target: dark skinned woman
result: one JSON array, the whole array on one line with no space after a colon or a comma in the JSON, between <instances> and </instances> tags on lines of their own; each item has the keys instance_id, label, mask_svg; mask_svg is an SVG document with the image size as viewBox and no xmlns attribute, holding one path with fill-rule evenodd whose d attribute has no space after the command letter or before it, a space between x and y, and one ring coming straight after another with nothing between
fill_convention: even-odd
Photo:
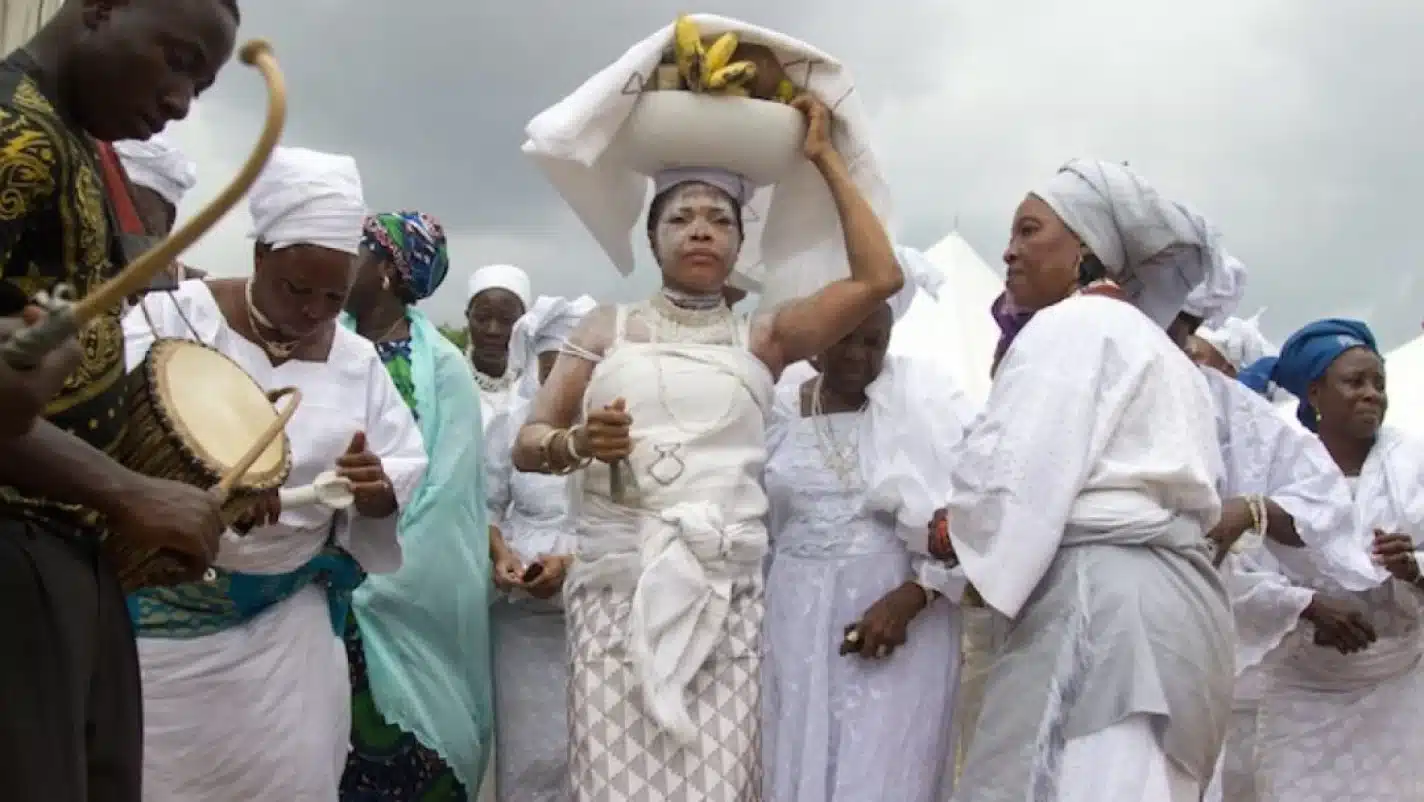
<instances>
[{"instance_id":1,"label":"dark skinned woman","mask_svg":"<svg viewBox=\"0 0 1424 802\"><path fill-rule=\"evenodd\" d=\"M1421 632L1424 610L1416 537L1424 528L1424 451L1418 441L1382 424L1386 413L1385 366L1369 328L1359 320L1325 319L1306 326L1286 340L1279 357L1251 367L1299 399L1300 423L1315 431L1350 484L1354 499L1353 532L1357 550L1374 558L1378 584L1367 590L1348 590L1308 564L1284 566L1289 579L1313 592L1319 613L1286 640L1275 658L1262 702L1257 739L1260 802L1403 802L1417 799L1424 786L1424 767L1414 746L1424 731L1424 672L1421 668Z\"/></svg>"},{"instance_id":2,"label":"dark skinned woman","mask_svg":"<svg viewBox=\"0 0 1424 802\"><path fill-rule=\"evenodd\" d=\"M158 802L335 799L348 753L351 696L342 633L353 590L367 573L393 572L401 566L400 513L421 480L427 461L419 431L371 343L336 324L351 285L365 211L356 163L350 157L279 147L249 195L256 243L251 278L184 282L176 291L152 293L124 321L128 364L137 366L156 336L197 339L229 356L267 391L294 385L302 391L302 403L286 429L293 464L288 487L302 487L330 469L349 480L355 504L339 513L319 503L284 509L276 492L253 519L223 536L217 559L218 581L142 590L128 599L138 635L144 689L144 799Z\"/></svg>"},{"instance_id":3,"label":"dark skinned woman","mask_svg":"<svg viewBox=\"0 0 1424 802\"><path fill-rule=\"evenodd\" d=\"M490 694L488 613L490 572L481 462L484 454L482 432L469 418L478 396L463 356L415 306L437 291L450 269L445 234L438 221L426 214L405 211L370 216L364 226L356 275L343 322L374 343L380 358L417 422L430 459L425 478L401 514L399 532L405 561L397 573L370 577L355 591L345 634L353 695L351 749L342 783L342 802L400 799L415 802L464 802L478 792L488 759L493 722Z\"/></svg>"},{"instance_id":4,"label":"dark skinned woman","mask_svg":"<svg viewBox=\"0 0 1424 802\"><path fill-rule=\"evenodd\" d=\"M895 299L811 362L818 372L811 379L780 382L768 434L767 490L772 551L768 575L763 676L764 758L768 798L789 802L872 802L891 798L914 802L940 802L948 790L952 713L959 646L958 617L935 561L916 556L908 542L920 533L934 503L926 493L925 509L900 516L909 483L944 476L943 461L978 411L934 354L887 354L894 319L909 308L915 284L909 283ZM917 275L905 251L897 248L908 283Z\"/></svg>"},{"instance_id":5,"label":"dark skinned woman","mask_svg":"<svg viewBox=\"0 0 1424 802\"><path fill-rule=\"evenodd\" d=\"M476 271L469 280L466 313L468 332L468 354L480 392L481 419L486 430L496 415L510 407L516 399L518 383L523 366L510 359L509 346L515 323L528 311L533 299L530 279L523 269L510 265L490 265Z\"/></svg>"}]
</instances>

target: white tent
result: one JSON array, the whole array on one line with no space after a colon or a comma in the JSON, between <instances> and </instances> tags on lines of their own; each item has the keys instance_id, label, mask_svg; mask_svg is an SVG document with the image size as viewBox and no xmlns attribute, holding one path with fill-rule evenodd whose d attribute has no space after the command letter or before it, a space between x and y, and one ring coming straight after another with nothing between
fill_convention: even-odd
<instances>
[{"instance_id":1,"label":"white tent","mask_svg":"<svg viewBox=\"0 0 1424 802\"><path fill-rule=\"evenodd\" d=\"M991 383L990 373L993 351L999 336L999 330L990 313L990 306L1003 289L1003 280L957 232L952 232L925 252L926 257L942 271L947 279L937 302L922 295L916 298L910 310L897 326L892 349L898 352L911 348L931 350L953 360L953 369L970 398L979 403L986 401Z\"/></svg>"},{"instance_id":2,"label":"white tent","mask_svg":"<svg viewBox=\"0 0 1424 802\"><path fill-rule=\"evenodd\" d=\"M1386 354L1387 390L1389 404L1386 419L1390 425L1415 434L1424 435L1424 336L1420 336Z\"/></svg>"}]
</instances>

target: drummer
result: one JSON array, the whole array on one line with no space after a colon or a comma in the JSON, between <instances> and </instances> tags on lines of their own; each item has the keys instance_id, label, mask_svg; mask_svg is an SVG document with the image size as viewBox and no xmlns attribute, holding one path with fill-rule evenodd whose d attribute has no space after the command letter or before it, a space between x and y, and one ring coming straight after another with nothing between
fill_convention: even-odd
<instances>
[{"instance_id":1,"label":"drummer","mask_svg":"<svg viewBox=\"0 0 1424 802\"><path fill-rule=\"evenodd\" d=\"M192 556L200 573L216 545L220 525L213 497L196 488L140 477L107 458L126 422L119 312L114 308L83 330L79 365L32 431L4 443L0 459L0 581L1 636L8 647L0 666L0 771L7 801L140 800L141 725L137 659L118 583L99 555L100 520L111 533L147 547L164 546ZM234 3L217 0L141 0L105 4L66 2L32 40L0 63L0 269L0 316L15 317L35 294L68 283L80 297L117 273L119 247L94 166L94 140L145 138L186 113L196 92L210 85L233 49L238 20ZM43 370L17 379L32 391L31 406L55 387ZM182 42L182 59L158 42ZM16 399L7 380L5 404Z\"/></svg>"},{"instance_id":2,"label":"drummer","mask_svg":"<svg viewBox=\"0 0 1424 802\"><path fill-rule=\"evenodd\" d=\"M130 183L131 195L138 216L147 234L156 237L167 236L175 225L178 205L197 182L197 166L179 147L163 134L156 134L146 140L125 140L114 143L112 147ZM174 284L192 278L206 277L206 273L175 261L168 271Z\"/></svg>"},{"instance_id":3,"label":"drummer","mask_svg":"<svg viewBox=\"0 0 1424 802\"><path fill-rule=\"evenodd\" d=\"M146 802L248 802L252 800L335 800L347 756L352 706L346 652L339 635L354 588L367 572L390 573L401 567L398 514L424 476L427 459L416 422L370 341L336 324L352 282L365 211L359 172L351 157L281 146L249 194L255 244L252 278L185 282L175 292L150 294L124 321L129 364L138 365L156 336L198 339L230 357L266 390L296 386L302 401L287 430L293 465L288 487L304 486L328 470L350 480L355 505L341 514L319 505L283 509L276 497L241 527L247 534L225 533L217 560L219 581L142 591L130 597L143 669L145 735L144 790ZM203 376L193 376L191 388L205 390ZM205 420L186 424L197 433Z\"/></svg>"}]
</instances>

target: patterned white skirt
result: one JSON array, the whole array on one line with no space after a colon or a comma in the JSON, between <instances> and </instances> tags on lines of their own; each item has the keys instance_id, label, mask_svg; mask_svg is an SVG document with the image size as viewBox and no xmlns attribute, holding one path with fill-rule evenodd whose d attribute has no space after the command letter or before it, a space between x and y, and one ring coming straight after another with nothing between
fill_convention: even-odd
<instances>
[{"instance_id":1,"label":"patterned white skirt","mask_svg":"<svg viewBox=\"0 0 1424 802\"><path fill-rule=\"evenodd\" d=\"M696 676L687 691L689 711L701 734L695 743L682 747L660 730L643 708L635 673L623 647L631 595L610 590L587 588L571 592L565 600L570 639L570 769L576 802L761 802L760 733L760 634L764 607L760 578L734 592L724 638Z\"/></svg>"}]
</instances>

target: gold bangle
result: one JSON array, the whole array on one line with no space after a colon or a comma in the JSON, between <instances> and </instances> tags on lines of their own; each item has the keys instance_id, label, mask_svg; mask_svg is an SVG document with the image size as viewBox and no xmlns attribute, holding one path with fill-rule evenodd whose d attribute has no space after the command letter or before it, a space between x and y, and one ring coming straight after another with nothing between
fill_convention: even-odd
<instances>
[{"instance_id":1,"label":"gold bangle","mask_svg":"<svg viewBox=\"0 0 1424 802\"><path fill-rule=\"evenodd\" d=\"M539 445L543 466L548 473L555 475L562 475L568 473L570 469L561 469L555 465L553 457L554 449L554 441L566 430L552 428L541 437Z\"/></svg>"},{"instance_id":2,"label":"gold bangle","mask_svg":"<svg viewBox=\"0 0 1424 802\"><path fill-rule=\"evenodd\" d=\"M591 457L579 454L576 445L576 433L583 429L583 425L577 425L567 430L565 442L565 449L575 468L581 469L587 467L592 461Z\"/></svg>"}]
</instances>

